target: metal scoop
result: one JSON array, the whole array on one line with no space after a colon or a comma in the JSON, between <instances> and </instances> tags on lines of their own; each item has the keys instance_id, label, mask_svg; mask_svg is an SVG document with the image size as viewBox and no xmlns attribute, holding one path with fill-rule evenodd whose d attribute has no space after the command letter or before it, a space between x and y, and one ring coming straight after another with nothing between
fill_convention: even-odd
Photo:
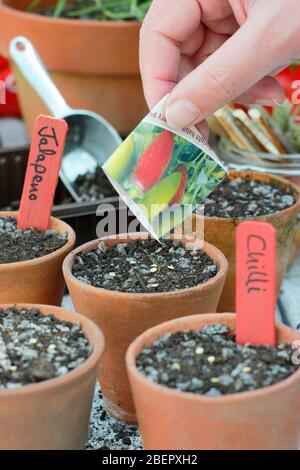
<instances>
[{"instance_id":1,"label":"metal scoop","mask_svg":"<svg viewBox=\"0 0 300 470\"><path fill-rule=\"evenodd\" d=\"M74 189L73 184L77 177L88 172L93 172L98 165L102 165L106 160L121 143L122 140L117 131L103 118L95 113L84 110L75 110L70 108L54 84L39 56L32 44L26 37L16 37L10 42L9 51L13 60L29 83L42 100L50 112L53 116L65 119L68 125L69 129L62 162L62 166L60 176L70 193L78 203L81 199Z\"/></svg>"}]
</instances>

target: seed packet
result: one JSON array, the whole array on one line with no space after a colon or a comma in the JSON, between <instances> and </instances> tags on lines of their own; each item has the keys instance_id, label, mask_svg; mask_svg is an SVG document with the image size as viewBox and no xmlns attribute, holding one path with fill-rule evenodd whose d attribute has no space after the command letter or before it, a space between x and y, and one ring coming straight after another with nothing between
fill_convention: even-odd
<instances>
[{"instance_id":1,"label":"seed packet","mask_svg":"<svg viewBox=\"0 0 300 470\"><path fill-rule=\"evenodd\" d=\"M166 95L158 105L148 114L104 164L103 169L109 179L126 204L152 236L157 239L168 236L176 226L180 224L194 211L198 208L227 175L226 169L195 127L187 127L179 131L171 128L167 123L165 115L165 106L168 95Z\"/></svg>"}]
</instances>

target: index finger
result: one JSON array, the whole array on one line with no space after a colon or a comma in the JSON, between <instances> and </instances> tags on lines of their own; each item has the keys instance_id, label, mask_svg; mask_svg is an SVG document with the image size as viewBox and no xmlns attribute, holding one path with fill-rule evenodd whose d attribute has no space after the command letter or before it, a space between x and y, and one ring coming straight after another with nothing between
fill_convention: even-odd
<instances>
[{"instance_id":1,"label":"index finger","mask_svg":"<svg viewBox=\"0 0 300 470\"><path fill-rule=\"evenodd\" d=\"M142 26L140 36L140 66L145 96L148 104L151 109L164 95L172 90L177 83L179 74L181 54L181 45L190 39L197 31L199 27L201 18L201 12L199 4L196 0L154 0L146 17Z\"/></svg>"}]
</instances>

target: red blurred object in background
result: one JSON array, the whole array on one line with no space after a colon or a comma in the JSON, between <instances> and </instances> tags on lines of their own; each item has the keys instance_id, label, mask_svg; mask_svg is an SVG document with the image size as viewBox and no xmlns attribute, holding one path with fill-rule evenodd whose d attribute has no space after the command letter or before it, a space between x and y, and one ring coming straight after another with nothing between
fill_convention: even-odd
<instances>
[{"instance_id":1,"label":"red blurred object in background","mask_svg":"<svg viewBox=\"0 0 300 470\"><path fill-rule=\"evenodd\" d=\"M18 102L14 77L9 64L8 60L0 56L0 80L5 83L6 91L6 104L0 104L0 116L7 116L20 117L21 114Z\"/></svg>"},{"instance_id":2,"label":"red blurred object in background","mask_svg":"<svg viewBox=\"0 0 300 470\"><path fill-rule=\"evenodd\" d=\"M285 69L276 76L277 80L279 81L283 88L285 92L287 98L292 102L292 97L295 92L295 88L292 87L293 82L300 80L300 64L292 64Z\"/></svg>"},{"instance_id":3,"label":"red blurred object in background","mask_svg":"<svg viewBox=\"0 0 300 470\"><path fill-rule=\"evenodd\" d=\"M286 95L289 100L295 107L300 105L300 64L292 64L277 75L276 78L282 86ZM300 116L300 111L297 115Z\"/></svg>"},{"instance_id":4,"label":"red blurred object in background","mask_svg":"<svg viewBox=\"0 0 300 470\"><path fill-rule=\"evenodd\" d=\"M275 77L281 85L285 93L286 97L294 106L294 108L300 104L300 64L292 64L279 73ZM269 106L263 106L271 116L274 108ZM247 107L241 105L236 106L247 111ZM298 85L294 83L298 81ZM300 111L297 115L300 116Z\"/></svg>"}]
</instances>

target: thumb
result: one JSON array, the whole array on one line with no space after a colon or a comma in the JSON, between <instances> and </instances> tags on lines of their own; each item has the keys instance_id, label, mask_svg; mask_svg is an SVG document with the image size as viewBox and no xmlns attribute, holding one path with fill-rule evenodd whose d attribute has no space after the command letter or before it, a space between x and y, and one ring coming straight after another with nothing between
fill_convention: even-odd
<instances>
[{"instance_id":1,"label":"thumb","mask_svg":"<svg viewBox=\"0 0 300 470\"><path fill-rule=\"evenodd\" d=\"M166 106L166 114L168 123L175 128L179 128L198 123L235 98L243 94L283 62L287 53L284 46L284 41L277 45L274 36L278 35L269 22L266 26L262 21L258 21L249 20L215 52L193 71L189 74L172 90ZM274 101L278 101L281 97L276 96L276 86Z\"/></svg>"}]
</instances>

